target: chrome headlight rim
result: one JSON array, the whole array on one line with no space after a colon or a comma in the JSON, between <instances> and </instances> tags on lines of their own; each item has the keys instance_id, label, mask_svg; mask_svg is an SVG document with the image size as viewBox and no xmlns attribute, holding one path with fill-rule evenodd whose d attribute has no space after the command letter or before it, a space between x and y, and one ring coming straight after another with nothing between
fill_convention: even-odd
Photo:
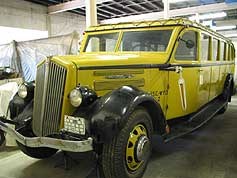
<instances>
[{"instance_id":1,"label":"chrome headlight rim","mask_svg":"<svg viewBox=\"0 0 237 178\"><path fill-rule=\"evenodd\" d=\"M95 91L86 86L78 86L72 90L69 94L68 97L70 101L71 104L75 107L84 106L82 107L88 106L97 100L98 97ZM72 103L72 97L71 97L73 92L77 92L75 90L80 93L80 96L79 96L79 93L78 96L80 97L81 97L80 104L79 103L79 98L78 100L77 104Z\"/></svg>"},{"instance_id":2,"label":"chrome headlight rim","mask_svg":"<svg viewBox=\"0 0 237 178\"><path fill-rule=\"evenodd\" d=\"M82 94L80 90L80 88L74 88L69 94L69 98L71 105L75 107L79 107L82 103L83 99Z\"/></svg>"},{"instance_id":3,"label":"chrome headlight rim","mask_svg":"<svg viewBox=\"0 0 237 178\"><path fill-rule=\"evenodd\" d=\"M26 84L25 83L21 83L23 84L19 85L18 90L17 94L18 92L18 96L19 96L24 99L26 98L28 94L28 90Z\"/></svg>"}]
</instances>

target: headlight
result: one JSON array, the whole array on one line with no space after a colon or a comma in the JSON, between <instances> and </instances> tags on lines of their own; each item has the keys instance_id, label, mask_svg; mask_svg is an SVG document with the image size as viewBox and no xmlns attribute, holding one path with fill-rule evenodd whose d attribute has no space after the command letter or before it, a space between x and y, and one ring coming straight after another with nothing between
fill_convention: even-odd
<instances>
[{"instance_id":1,"label":"headlight","mask_svg":"<svg viewBox=\"0 0 237 178\"><path fill-rule=\"evenodd\" d=\"M27 97L27 88L25 84L21 84L18 89L18 94L22 99L23 97L23 99Z\"/></svg>"},{"instance_id":2,"label":"headlight","mask_svg":"<svg viewBox=\"0 0 237 178\"><path fill-rule=\"evenodd\" d=\"M82 101L82 95L79 89L74 89L70 92L69 96L70 102L74 107L77 107L81 105Z\"/></svg>"}]
</instances>

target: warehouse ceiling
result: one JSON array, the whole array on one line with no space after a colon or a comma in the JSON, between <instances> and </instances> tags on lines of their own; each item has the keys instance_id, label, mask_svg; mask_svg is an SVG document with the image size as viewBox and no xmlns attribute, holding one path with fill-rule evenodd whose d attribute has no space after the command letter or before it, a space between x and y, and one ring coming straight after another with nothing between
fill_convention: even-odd
<instances>
[{"instance_id":1,"label":"warehouse ceiling","mask_svg":"<svg viewBox=\"0 0 237 178\"><path fill-rule=\"evenodd\" d=\"M188 17L195 15L196 11L200 11L201 7L206 12L199 12L199 15L207 15L211 9L215 6L215 10L225 14L225 16L217 18L213 18L213 14L208 16L205 20L209 20L212 25L205 25L212 28L212 26L221 27L230 27L230 29L215 29L228 37L232 37L234 33L236 39L237 35L237 27L236 29L237 21L237 3L233 5L227 5L228 9L222 6L226 6L226 1L234 1L232 0L169 0L174 2L170 4L170 14L173 10L176 12L172 14L173 16ZM162 0L97 0L97 13L98 19L103 23L111 23L118 22L118 19L125 18L125 20L131 21L136 16L142 15L145 19L149 19L151 13L155 19L159 19L157 13L164 11L164 6ZM51 7L61 6L65 4L74 2L76 1L70 0L25 0L31 2L43 5L49 7L49 13L52 13L50 10ZM85 16L85 0L80 0L81 4L78 6L79 8L68 9L68 11L74 13ZM57 13L61 10L54 12L53 13ZM180 11L177 15L176 11ZM189 9L196 9L193 11ZM202 19L201 22L205 22ZM186 12L189 11L189 13Z\"/></svg>"},{"instance_id":2,"label":"warehouse ceiling","mask_svg":"<svg viewBox=\"0 0 237 178\"><path fill-rule=\"evenodd\" d=\"M162 0L110 0L112 1L107 1L103 3L99 3L97 6L97 11L99 20L111 19L112 18L122 17L134 15L145 14L145 13L158 12L163 11L163 5ZM177 9L191 7L193 7L203 5L221 3L225 1L223 0L190 0L188 1L182 1L175 3L170 4L170 10ZM47 6L55 5L61 3L69 1L67 0L26 0L28 1L39 4ZM225 18L236 19L237 17L237 10L229 10L231 11L227 11L227 17ZM85 16L85 7L82 7L77 9L71 10L71 12L79 14Z\"/></svg>"}]
</instances>

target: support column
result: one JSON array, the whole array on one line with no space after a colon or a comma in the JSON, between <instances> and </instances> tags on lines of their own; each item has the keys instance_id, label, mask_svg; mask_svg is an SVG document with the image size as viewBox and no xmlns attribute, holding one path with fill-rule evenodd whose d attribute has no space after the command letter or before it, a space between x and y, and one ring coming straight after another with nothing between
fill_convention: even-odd
<instances>
[{"instance_id":1,"label":"support column","mask_svg":"<svg viewBox=\"0 0 237 178\"><path fill-rule=\"evenodd\" d=\"M97 11L96 0L85 0L86 10L86 27L88 27L97 25Z\"/></svg>"},{"instance_id":2,"label":"support column","mask_svg":"<svg viewBox=\"0 0 237 178\"><path fill-rule=\"evenodd\" d=\"M162 0L164 5L164 19L168 19L169 17L169 10L170 9L169 5L170 7L169 0Z\"/></svg>"},{"instance_id":3,"label":"support column","mask_svg":"<svg viewBox=\"0 0 237 178\"><path fill-rule=\"evenodd\" d=\"M51 23L51 17L48 13L46 16L46 28L48 32L48 37L51 37L52 36Z\"/></svg>"},{"instance_id":4,"label":"support column","mask_svg":"<svg viewBox=\"0 0 237 178\"><path fill-rule=\"evenodd\" d=\"M195 14L196 22L200 23L199 13L197 13Z\"/></svg>"}]
</instances>

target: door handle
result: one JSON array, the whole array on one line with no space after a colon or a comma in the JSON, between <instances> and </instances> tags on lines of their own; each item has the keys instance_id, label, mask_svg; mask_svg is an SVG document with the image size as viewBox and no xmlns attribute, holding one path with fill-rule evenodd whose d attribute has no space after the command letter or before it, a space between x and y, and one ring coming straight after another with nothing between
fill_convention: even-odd
<instances>
[{"instance_id":1,"label":"door handle","mask_svg":"<svg viewBox=\"0 0 237 178\"><path fill-rule=\"evenodd\" d=\"M202 69L197 70L200 72L205 71Z\"/></svg>"},{"instance_id":2,"label":"door handle","mask_svg":"<svg viewBox=\"0 0 237 178\"><path fill-rule=\"evenodd\" d=\"M171 66L173 67L164 68L159 70L172 71L178 73L182 72L183 70L184 69L180 66Z\"/></svg>"}]
</instances>

